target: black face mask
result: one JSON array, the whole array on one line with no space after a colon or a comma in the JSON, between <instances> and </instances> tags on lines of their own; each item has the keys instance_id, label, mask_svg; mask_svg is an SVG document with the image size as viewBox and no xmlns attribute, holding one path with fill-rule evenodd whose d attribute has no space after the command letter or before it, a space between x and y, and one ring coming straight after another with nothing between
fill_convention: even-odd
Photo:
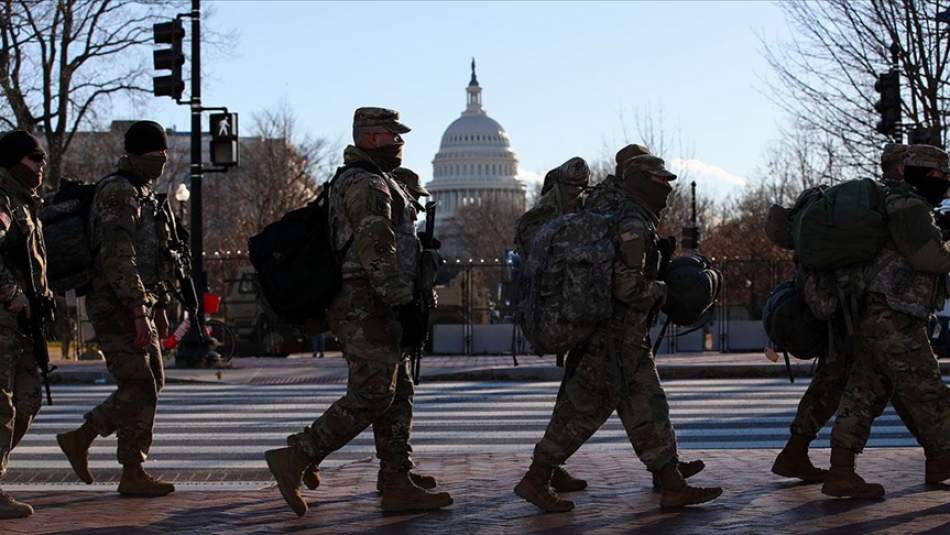
<instances>
[{"instance_id":1,"label":"black face mask","mask_svg":"<svg viewBox=\"0 0 950 535\"><path fill-rule=\"evenodd\" d=\"M9 170L14 179L27 189L34 190L39 187L42 182L42 175L34 171L26 165L20 162L16 162Z\"/></svg>"},{"instance_id":2,"label":"black face mask","mask_svg":"<svg viewBox=\"0 0 950 535\"><path fill-rule=\"evenodd\" d=\"M627 175L624 179L624 188L633 198L639 202L655 216L658 218L660 213L667 205L668 198L672 190L672 185L666 181L656 182L649 173L635 173L632 175Z\"/></svg>"},{"instance_id":3,"label":"black face mask","mask_svg":"<svg viewBox=\"0 0 950 535\"><path fill-rule=\"evenodd\" d=\"M915 181L911 184L915 189L917 193L924 197L933 206L937 206L944 198L950 184L947 180L931 177L925 177Z\"/></svg>"},{"instance_id":4,"label":"black face mask","mask_svg":"<svg viewBox=\"0 0 950 535\"><path fill-rule=\"evenodd\" d=\"M379 147L372 149L363 149L366 154L385 172L389 172L394 170L402 164L402 154L403 144L394 144Z\"/></svg>"}]
</instances>

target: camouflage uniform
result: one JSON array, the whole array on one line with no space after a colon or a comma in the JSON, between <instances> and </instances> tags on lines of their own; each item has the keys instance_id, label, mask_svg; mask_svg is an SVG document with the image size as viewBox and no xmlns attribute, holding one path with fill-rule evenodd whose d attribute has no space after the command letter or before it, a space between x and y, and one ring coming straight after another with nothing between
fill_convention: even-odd
<instances>
[{"instance_id":1,"label":"camouflage uniform","mask_svg":"<svg viewBox=\"0 0 950 535\"><path fill-rule=\"evenodd\" d=\"M18 317L0 305L0 477L4 474L8 465L10 453L29 428L41 407L41 380L33 351L32 339ZM5 168L0 167L0 303L8 303L21 292L29 292L29 275L24 263L28 240L30 247L37 292L51 296L47 288L46 275L46 255L42 240L41 223L35 215L41 201L16 181Z\"/></svg>"},{"instance_id":2,"label":"camouflage uniform","mask_svg":"<svg viewBox=\"0 0 950 535\"><path fill-rule=\"evenodd\" d=\"M935 224L928 201L913 191L906 182L888 181L885 203L891 238L881 252L865 269L866 290L856 328L857 353L854 367L844 392L832 434L832 446L856 452L863 451L873 420L882 413L888 401L892 400L922 445L929 460L950 454L950 390L944 384L927 335L927 324L930 314L946 297L946 273L950 271L950 250L942 240L940 230ZM905 164L917 165L910 150ZM948 163L944 154L938 164L945 170Z\"/></svg>"},{"instance_id":3,"label":"camouflage uniform","mask_svg":"<svg viewBox=\"0 0 950 535\"><path fill-rule=\"evenodd\" d=\"M523 261L527 260L532 240L538 229L546 223L565 213L578 210L583 206L583 189L588 186L590 179L590 170L587 164L582 158L574 157L547 173L541 195L533 208L521 216L516 224L515 245ZM573 210L569 209L565 195L571 195L576 198L576 204ZM568 187L578 192L567 191Z\"/></svg>"},{"instance_id":4,"label":"camouflage uniform","mask_svg":"<svg viewBox=\"0 0 950 535\"><path fill-rule=\"evenodd\" d=\"M137 306L144 306L150 311L167 300L167 292L173 283L170 259L162 253L167 247L169 232L158 213L158 202L148 184L136 185L126 177L136 175L124 156L119 165L119 174L104 179L98 186L93 208L93 227L99 248L96 260L96 270L86 300L86 309L106 359L107 368L117 386L116 391L103 402L85 415L86 422L102 437L118 432L117 460L123 465L140 464L146 459L151 442L158 395L165 381L161 349L153 320L147 317L152 336L148 348L139 349L134 346L136 335L133 315L128 311Z\"/></svg>"},{"instance_id":5,"label":"camouflage uniform","mask_svg":"<svg viewBox=\"0 0 950 535\"><path fill-rule=\"evenodd\" d=\"M409 372L409 362L401 346L402 328L392 308L412 301L418 260L421 250L414 225L416 217L415 202L390 174L373 172L354 167L341 174L330 189L329 209L334 242L337 250L343 250L352 239L342 264L343 286L327 312L332 332L343 342L348 369L347 394L332 404L321 416L302 432L291 436L289 441L316 466L328 455L345 445L372 423L381 469L385 472L406 472L413 467L410 437L414 389ZM354 146L348 146L343 154L345 163L373 161L366 153Z\"/></svg>"},{"instance_id":6,"label":"camouflage uniform","mask_svg":"<svg viewBox=\"0 0 950 535\"><path fill-rule=\"evenodd\" d=\"M576 371L564 384L564 395L557 400L552 417L544 436L534 449L534 461L547 466L558 466L578 449L616 410L638 455L650 471L657 472L677 460L676 442L665 394L660 384L648 339L648 331L665 292L665 283L656 280L660 258L657 245L656 217L633 201L613 180L596 188L588 200L587 209L618 216L618 231L615 244L619 254L613 265L614 316L582 345Z\"/></svg>"}]
</instances>

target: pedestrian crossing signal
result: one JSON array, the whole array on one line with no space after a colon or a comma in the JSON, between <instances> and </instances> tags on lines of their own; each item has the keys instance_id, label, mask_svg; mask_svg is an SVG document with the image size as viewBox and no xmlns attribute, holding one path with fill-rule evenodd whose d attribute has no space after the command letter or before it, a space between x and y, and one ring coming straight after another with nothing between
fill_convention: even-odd
<instances>
[{"instance_id":1,"label":"pedestrian crossing signal","mask_svg":"<svg viewBox=\"0 0 950 535\"><path fill-rule=\"evenodd\" d=\"M217 166L226 167L233 167L239 164L238 113L217 113L210 115L210 133L211 137L210 154L212 163Z\"/></svg>"}]
</instances>

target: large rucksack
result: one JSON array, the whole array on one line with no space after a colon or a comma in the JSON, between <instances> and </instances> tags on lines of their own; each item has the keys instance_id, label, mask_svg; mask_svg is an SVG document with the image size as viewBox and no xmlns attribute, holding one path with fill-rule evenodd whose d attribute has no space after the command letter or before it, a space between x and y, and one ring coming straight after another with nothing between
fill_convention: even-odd
<instances>
[{"instance_id":1,"label":"large rucksack","mask_svg":"<svg viewBox=\"0 0 950 535\"><path fill-rule=\"evenodd\" d=\"M776 286L769 295L763 308L762 320L766 333L777 350L786 351L797 358L810 359L826 353L828 341L827 323L815 317L805 300L795 281L785 281Z\"/></svg>"},{"instance_id":2,"label":"large rucksack","mask_svg":"<svg viewBox=\"0 0 950 535\"><path fill-rule=\"evenodd\" d=\"M830 187L811 188L801 195L792 213L792 236L797 259L804 268L815 271L827 271L868 263L880 252L889 236L884 206L885 188L869 178L844 182Z\"/></svg>"},{"instance_id":3,"label":"large rucksack","mask_svg":"<svg viewBox=\"0 0 950 535\"><path fill-rule=\"evenodd\" d=\"M612 311L612 264L616 253L613 241L616 224L614 216L588 211L562 215L541 227L535 235L521 277L520 323L523 332L537 353L564 353L589 337L600 323L610 318Z\"/></svg>"},{"instance_id":4,"label":"large rucksack","mask_svg":"<svg viewBox=\"0 0 950 535\"><path fill-rule=\"evenodd\" d=\"M342 283L341 262L352 239L346 245L342 251L335 251L331 237L328 208L330 190L339 176L351 167L359 167L375 173L381 173L378 168L367 162L358 162L338 168L332 179L326 183L316 198L305 206L287 213L279 220L267 226L248 240L249 257L257 273L257 278L265 300L270 307L282 320L292 323L303 323L309 320L323 318L326 310L338 292Z\"/></svg>"},{"instance_id":5,"label":"large rucksack","mask_svg":"<svg viewBox=\"0 0 950 535\"><path fill-rule=\"evenodd\" d=\"M47 198L45 205L38 214L43 226L43 234L47 255L47 276L49 287L58 294L62 294L71 289L75 289L78 295L84 295L92 278L94 267L94 254L91 235L90 214L96 191L97 184L85 184L77 181L62 179L59 189L51 196Z\"/></svg>"}]
</instances>

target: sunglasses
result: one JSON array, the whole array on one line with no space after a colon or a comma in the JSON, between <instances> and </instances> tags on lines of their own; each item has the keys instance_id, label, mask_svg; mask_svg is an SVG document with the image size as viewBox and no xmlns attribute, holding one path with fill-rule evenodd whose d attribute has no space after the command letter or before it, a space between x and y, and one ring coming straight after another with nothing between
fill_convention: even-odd
<instances>
[{"instance_id":1,"label":"sunglasses","mask_svg":"<svg viewBox=\"0 0 950 535\"><path fill-rule=\"evenodd\" d=\"M34 153L27 155L28 159L34 162L40 163L46 161L46 155L43 153Z\"/></svg>"}]
</instances>

